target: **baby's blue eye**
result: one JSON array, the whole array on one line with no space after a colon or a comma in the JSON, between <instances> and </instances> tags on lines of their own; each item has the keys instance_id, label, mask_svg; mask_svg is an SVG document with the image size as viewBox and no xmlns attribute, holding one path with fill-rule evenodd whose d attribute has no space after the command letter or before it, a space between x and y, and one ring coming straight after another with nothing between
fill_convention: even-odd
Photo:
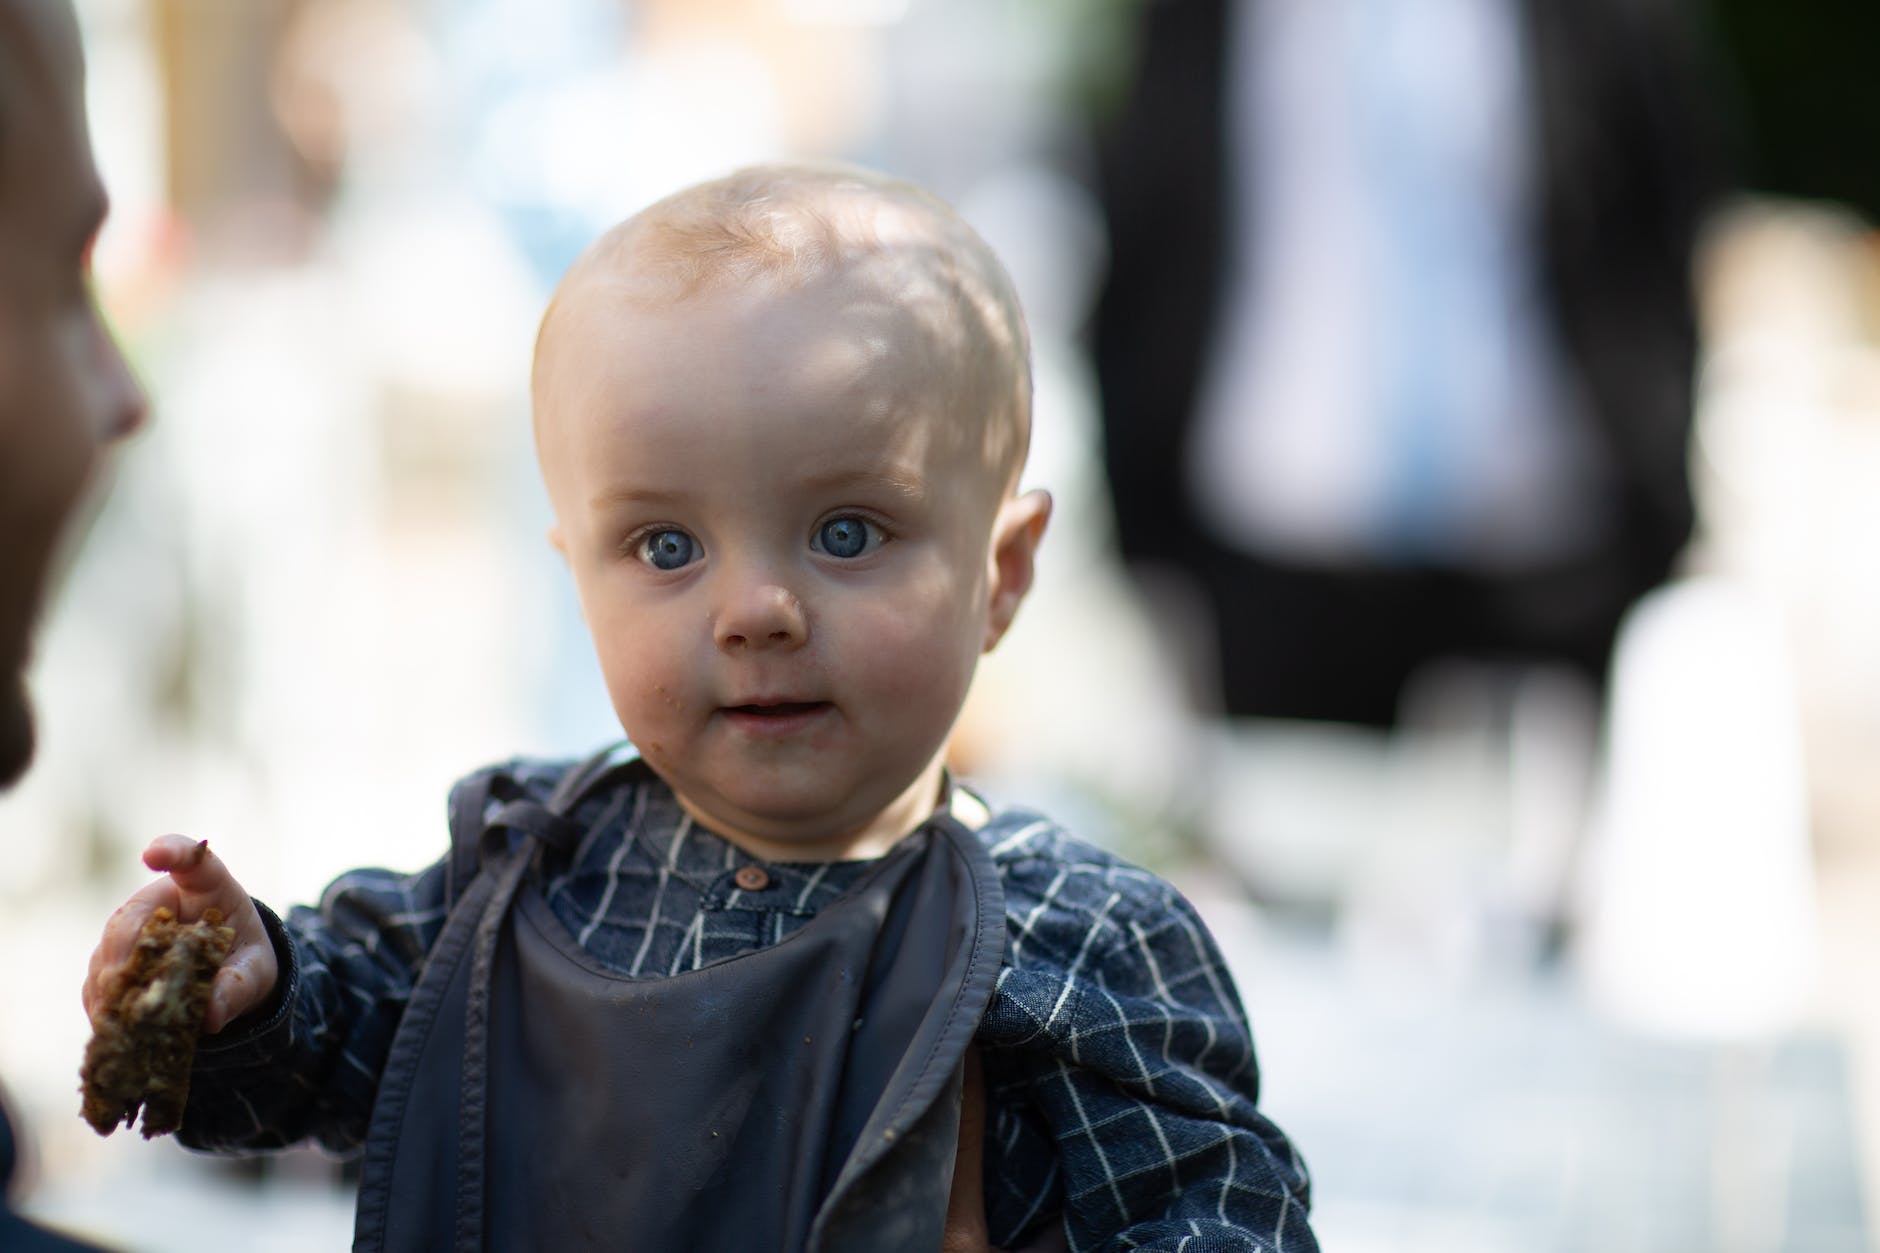
<instances>
[{"instance_id":1,"label":"baby's blue eye","mask_svg":"<svg viewBox=\"0 0 1880 1253\"><path fill-rule=\"evenodd\" d=\"M676 570L694 561L698 551L697 542L686 532L674 529L654 531L644 539L641 546L641 557L649 564L661 570Z\"/></svg>"},{"instance_id":2,"label":"baby's blue eye","mask_svg":"<svg viewBox=\"0 0 1880 1253\"><path fill-rule=\"evenodd\" d=\"M844 516L831 519L821 525L817 537L817 546L823 551L836 558L853 558L862 555L872 547L876 538L872 533L877 529L864 519L852 516Z\"/></svg>"}]
</instances>

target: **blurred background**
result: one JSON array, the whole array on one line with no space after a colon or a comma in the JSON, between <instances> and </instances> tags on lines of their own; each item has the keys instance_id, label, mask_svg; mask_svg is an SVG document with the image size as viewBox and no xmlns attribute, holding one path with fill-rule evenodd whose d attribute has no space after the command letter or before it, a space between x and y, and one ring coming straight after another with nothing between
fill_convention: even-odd
<instances>
[{"instance_id":1,"label":"blurred background","mask_svg":"<svg viewBox=\"0 0 1880 1253\"><path fill-rule=\"evenodd\" d=\"M593 234L676 186L760 158L840 155L918 180L961 208L1013 270L1034 328L1038 420L1027 478L1059 502L1033 598L974 688L955 762L997 797L1035 804L1177 881L1221 938L1255 1026L1267 1107L1313 1168L1319 1238L1331 1250L1847 1252L1880 1248L1880 908L1880 647L1880 77L1880 12L1866 1L1176 0L82 0L93 127L114 210L95 257L104 302L154 398L154 425L119 456L39 648L40 764L0 809L11 869L0 887L0 1069L30 1141L27 1212L121 1247L158 1253L242 1238L276 1250L347 1248L352 1207L345 1169L309 1150L237 1165L87 1129L77 1116L81 975L105 915L145 880L137 851L166 830L212 839L255 895L284 907L359 863L419 869L441 853L450 781L510 754L581 754L617 735L536 485L525 406L532 331L557 276Z\"/></svg>"}]
</instances>

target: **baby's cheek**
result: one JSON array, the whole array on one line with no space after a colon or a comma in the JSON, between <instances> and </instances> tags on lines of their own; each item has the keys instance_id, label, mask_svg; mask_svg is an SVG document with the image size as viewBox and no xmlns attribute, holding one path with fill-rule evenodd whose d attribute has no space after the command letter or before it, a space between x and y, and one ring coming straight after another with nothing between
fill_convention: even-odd
<instances>
[{"instance_id":1,"label":"baby's cheek","mask_svg":"<svg viewBox=\"0 0 1880 1253\"><path fill-rule=\"evenodd\" d=\"M637 737L630 737L641 759L653 770L663 777L668 777L677 764L676 757L668 751L665 741L655 738L648 738L643 741Z\"/></svg>"},{"instance_id":2,"label":"baby's cheek","mask_svg":"<svg viewBox=\"0 0 1880 1253\"><path fill-rule=\"evenodd\" d=\"M626 734L649 760L670 748L671 729L681 720L685 703L670 679L620 659L603 658L603 667L612 704Z\"/></svg>"},{"instance_id":3,"label":"baby's cheek","mask_svg":"<svg viewBox=\"0 0 1880 1253\"><path fill-rule=\"evenodd\" d=\"M910 711L940 708L949 715L964 696L977 650L963 647L960 634L941 612L926 620L902 621L880 627L867 638L865 666L871 687L882 700L903 704Z\"/></svg>"},{"instance_id":4,"label":"baby's cheek","mask_svg":"<svg viewBox=\"0 0 1880 1253\"><path fill-rule=\"evenodd\" d=\"M684 704L666 683L653 683L645 694L641 706L641 715L637 720L644 728L641 736L632 738L646 760L656 768L665 767L676 755L676 730L684 718Z\"/></svg>"}]
</instances>

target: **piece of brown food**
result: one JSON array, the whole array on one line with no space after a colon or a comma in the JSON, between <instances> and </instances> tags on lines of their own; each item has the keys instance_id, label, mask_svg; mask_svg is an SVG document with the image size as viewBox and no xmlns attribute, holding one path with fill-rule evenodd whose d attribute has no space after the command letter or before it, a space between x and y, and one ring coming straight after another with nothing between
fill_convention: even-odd
<instances>
[{"instance_id":1,"label":"piece of brown food","mask_svg":"<svg viewBox=\"0 0 1880 1253\"><path fill-rule=\"evenodd\" d=\"M131 1126L142 1106L142 1134L146 1139L175 1131L181 1123L194 1056L214 976L229 953L235 935L216 910L205 910L201 922L180 925L171 910L159 907L143 928L130 957L112 976L93 1020L93 1033L81 1068L82 1116L101 1135L110 1135L119 1124Z\"/></svg>"}]
</instances>

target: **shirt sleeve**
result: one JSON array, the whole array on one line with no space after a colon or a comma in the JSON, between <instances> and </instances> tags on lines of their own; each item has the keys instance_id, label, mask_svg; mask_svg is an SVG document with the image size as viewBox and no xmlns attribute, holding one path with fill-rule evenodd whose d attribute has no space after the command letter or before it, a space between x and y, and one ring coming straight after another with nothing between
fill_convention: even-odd
<instances>
[{"instance_id":1,"label":"shirt sleeve","mask_svg":"<svg viewBox=\"0 0 1880 1253\"><path fill-rule=\"evenodd\" d=\"M1069 1250L1265 1250L1304 1253L1318 1249L1308 1221L1309 1179L1305 1165L1284 1134L1257 1109L1257 1069L1247 1019L1214 940L1185 898L1149 873L1107 859L1018 869L1008 876L1008 955L980 1038L989 1086L988 1211L994 1242L1012 1248L1036 1239L1059 1213Z\"/></svg>"},{"instance_id":2,"label":"shirt sleeve","mask_svg":"<svg viewBox=\"0 0 1880 1253\"><path fill-rule=\"evenodd\" d=\"M441 933L446 912L443 862L415 875L368 868L347 873L328 887L318 908L295 907L284 921L263 905L259 907L279 960L280 977L270 1001L217 1036L204 1038L199 1046L179 1140L191 1148L219 1151L267 1150L311 1140L344 1154L364 1143L378 1079L424 958Z\"/></svg>"}]
</instances>

